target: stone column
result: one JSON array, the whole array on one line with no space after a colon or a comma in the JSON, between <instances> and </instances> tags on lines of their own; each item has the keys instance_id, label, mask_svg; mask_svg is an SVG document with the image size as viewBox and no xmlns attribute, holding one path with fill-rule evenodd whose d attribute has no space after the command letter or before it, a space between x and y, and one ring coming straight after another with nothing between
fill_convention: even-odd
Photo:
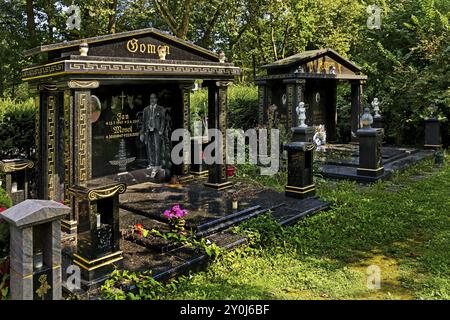
<instances>
[{"instance_id":1,"label":"stone column","mask_svg":"<svg viewBox=\"0 0 450 320\"><path fill-rule=\"evenodd\" d=\"M267 81L265 80L258 80L254 82L258 85L258 123L261 127L264 123L264 115L265 111L267 108L267 102L266 104L267 99L266 94L267 96Z\"/></svg>"},{"instance_id":2,"label":"stone column","mask_svg":"<svg viewBox=\"0 0 450 320\"><path fill-rule=\"evenodd\" d=\"M41 95L37 87L32 87L34 88L30 88L30 92L33 96L34 103L36 111L35 118L35 167L36 177L35 181L36 185L36 198L43 198L41 182L42 172L42 162L43 158L41 155L42 150L41 145L42 126L41 121L42 114L41 107Z\"/></svg>"},{"instance_id":3,"label":"stone column","mask_svg":"<svg viewBox=\"0 0 450 320\"><path fill-rule=\"evenodd\" d=\"M40 128L40 159L38 167L40 172L39 179L39 183L40 189L38 193L41 198L46 199L55 200L57 196L56 175L56 157L55 153L56 143L56 117L57 95L57 87L53 84L45 84L39 85L40 99L40 112L39 119L41 123Z\"/></svg>"},{"instance_id":4,"label":"stone column","mask_svg":"<svg viewBox=\"0 0 450 320\"><path fill-rule=\"evenodd\" d=\"M287 108L287 119L286 128L292 128L298 126L296 112L296 108L300 102L304 102L305 96L305 85L306 81L303 79L288 79L283 81L283 83L286 84Z\"/></svg>"},{"instance_id":5,"label":"stone column","mask_svg":"<svg viewBox=\"0 0 450 320\"><path fill-rule=\"evenodd\" d=\"M337 94L337 80L330 80L327 84L327 90L328 92L326 98L326 126L327 142L332 142L337 140L337 131L336 127L337 123L337 108L336 104Z\"/></svg>"},{"instance_id":6,"label":"stone column","mask_svg":"<svg viewBox=\"0 0 450 320\"><path fill-rule=\"evenodd\" d=\"M190 141L190 95L192 88L193 83L184 83L180 85L181 95L182 96L183 128L186 130L183 138L185 142L186 141ZM181 166L180 178L180 182L185 182L193 180L193 176L189 174L190 164L190 154L185 149L183 156L183 163Z\"/></svg>"},{"instance_id":7,"label":"stone column","mask_svg":"<svg viewBox=\"0 0 450 320\"><path fill-rule=\"evenodd\" d=\"M10 227L10 292L12 300L33 300L33 229L29 228L22 230L15 227Z\"/></svg>"},{"instance_id":8,"label":"stone column","mask_svg":"<svg viewBox=\"0 0 450 320\"><path fill-rule=\"evenodd\" d=\"M360 128L359 121L361 113L361 103L362 87L360 79L355 81L351 81L351 142L358 142L357 131Z\"/></svg>"},{"instance_id":9,"label":"stone column","mask_svg":"<svg viewBox=\"0 0 450 320\"><path fill-rule=\"evenodd\" d=\"M72 80L67 83L71 93L69 104L73 109L70 113L74 117L70 120L73 129L70 131L71 137L67 143L72 145L72 156L68 151L66 154L65 164L73 175L69 177L69 188L75 185L85 187L91 178L92 135L91 124L91 110L90 106L91 96L91 90L99 87L99 81L84 81ZM79 202L75 201L72 196L71 201L72 212L69 220L62 221L64 229L70 229L70 233L76 233L76 220L78 222Z\"/></svg>"},{"instance_id":10,"label":"stone column","mask_svg":"<svg viewBox=\"0 0 450 320\"><path fill-rule=\"evenodd\" d=\"M209 129L216 129L220 130L222 139L222 146L220 146L219 142L215 141L216 151L221 150L221 155L222 163L220 164L215 163L208 166L208 181L205 186L220 190L231 187L232 183L227 181L226 148L227 111L227 91L228 87L232 82L217 81L219 82L210 83L208 87L208 125ZM211 142L211 137L210 138L210 144Z\"/></svg>"}]
</instances>

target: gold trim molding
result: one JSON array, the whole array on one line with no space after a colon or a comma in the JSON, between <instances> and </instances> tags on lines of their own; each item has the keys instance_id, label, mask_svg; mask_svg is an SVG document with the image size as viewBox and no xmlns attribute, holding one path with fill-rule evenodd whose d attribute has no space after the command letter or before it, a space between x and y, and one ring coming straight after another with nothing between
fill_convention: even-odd
<instances>
[{"instance_id":1,"label":"gold trim molding","mask_svg":"<svg viewBox=\"0 0 450 320\"><path fill-rule=\"evenodd\" d=\"M34 166L34 162L27 160L27 162L23 163L11 163L0 161L0 172L2 172L6 173L20 171L26 169L32 169Z\"/></svg>"},{"instance_id":2,"label":"gold trim molding","mask_svg":"<svg viewBox=\"0 0 450 320\"><path fill-rule=\"evenodd\" d=\"M114 186L103 189L97 189L89 191L87 196L90 201L93 201L110 197L112 197L117 194L123 194L126 190L126 185L124 184L119 184Z\"/></svg>"},{"instance_id":3,"label":"gold trim molding","mask_svg":"<svg viewBox=\"0 0 450 320\"><path fill-rule=\"evenodd\" d=\"M99 82L97 81L88 81L76 80L72 80L68 82L68 87L72 89L94 89L99 87Z\"/></svg>"}]
</instances>

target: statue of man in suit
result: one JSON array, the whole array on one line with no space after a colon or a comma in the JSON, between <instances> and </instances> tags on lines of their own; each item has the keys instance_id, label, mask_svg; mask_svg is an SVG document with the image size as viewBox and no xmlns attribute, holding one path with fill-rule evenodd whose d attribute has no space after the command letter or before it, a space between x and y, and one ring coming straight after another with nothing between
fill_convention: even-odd
<instances>
[{"instance_id":1,"label":"statue of man in suit","mask_svg":"<svg viewBox=\"0 0 450 320\"><path fill-rule=\"evenodd\" d=\"M157 94L153 93L150 96L150 105L143 109L143 123L140 132L140 139L146 146L147 156L149 164L148 168L153 170L161 168L162 150L162 137L164 129L164 108L158 104Z\"/></svg>"}]
</instances>

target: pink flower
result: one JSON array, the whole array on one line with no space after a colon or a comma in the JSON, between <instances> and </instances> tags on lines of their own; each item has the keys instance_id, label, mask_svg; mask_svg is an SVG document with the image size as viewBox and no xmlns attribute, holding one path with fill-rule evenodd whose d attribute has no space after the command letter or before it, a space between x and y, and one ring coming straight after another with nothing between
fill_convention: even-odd
<instances>
[{"instance_id":1,"label":"pink flower","mask_svg":"<svg viewBox=\"0 0 450 320\"><path fill-rule=\"evenodd\" d=\"M169 210L165 210L163 215L168 218L170 219L172 216L171 212Z\"/></svg>"},{"instance_id":2,"label":"pink flower","mask_svg":"<svg viewBox=\"0 0 450 320\"><path fill-rule=\"evenodd\" d=\"M163 214L163 216L169 219L178 219L183 217L187 215L188 211L181 208L179 204L177 204L173 206L171 210L165 210Z\"/></svg>"},{"instance_id":3,"label":"pink flower","mask_svg":"<svg viewBox=\"0 0 450 320\"><path fill-rule=\"evenodd\" d=\"M0 213L6 210L6 208L4 207L0 207Z\"/></svg>"}]
</instances>

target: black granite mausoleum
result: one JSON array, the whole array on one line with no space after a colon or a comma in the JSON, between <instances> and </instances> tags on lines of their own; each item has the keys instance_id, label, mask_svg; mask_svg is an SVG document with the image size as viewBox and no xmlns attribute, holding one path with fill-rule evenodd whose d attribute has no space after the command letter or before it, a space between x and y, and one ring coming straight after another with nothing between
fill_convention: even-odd
<instances>
[{"instance_id":1,"label":"black granite mausoleum","mask_svg":"<svg viewBox=\"0 0 450 320\"><path fill-rule=\"evenodd\" d=\"M62 201L75 208L68 190L71 186L86 187L90 181L107 177L118 182L132 184L153 180L147 169L146 149L140 140L139 130L142 124L143 110L148 105L151 93L157 94L158 102L171 117L170 131L179 128L189 129L190 92L195 80L201 79L209 91L209 105L208 109L209 127L219 129L225 134L226 126L227 88L240 73L240 69L225 61L225 57L152 28L42 46L25 52L25 57L39 56L41 62L23 70L23 80L28 82L39 110L36 123L36 143L39 162L37 166L39 180L38 185L38 198ZM208 167L209 173L207 186L218 189L230 186L226 173L226 165L213 165ZM182 165L167 165L170 169L170 175L189 176L189 157ZM75 211L62 223L68 232L76 225ZM171 149L170 141L165 147Z\"/></svg>"},{"instance_id":2,"label":"black granite mausoleum","mask_svg":"<svg viewBox=\"0 0 450 320\"><path fill-rule=\"evenodd\" d=\"M351 123L352 141L357 140L356 132L360 126L359 119L362 113L361 100L362 88L367 76L362 73L360 68L331 49L306 51L264 66L267 71L267 75L256 78L256 83L259 87L259 124L268 126L270 106L275 105L277 115L271 118L278 118L279 123L284 125L285 130L298 126L297 117L295 110L300 102L304 102L307 110L306 125L311 126L325 125L328 142L336 141L336 124L337 120L336 99L337 82L342 80L349 81L351 85Z\"/></svg>"}]
</instances>

